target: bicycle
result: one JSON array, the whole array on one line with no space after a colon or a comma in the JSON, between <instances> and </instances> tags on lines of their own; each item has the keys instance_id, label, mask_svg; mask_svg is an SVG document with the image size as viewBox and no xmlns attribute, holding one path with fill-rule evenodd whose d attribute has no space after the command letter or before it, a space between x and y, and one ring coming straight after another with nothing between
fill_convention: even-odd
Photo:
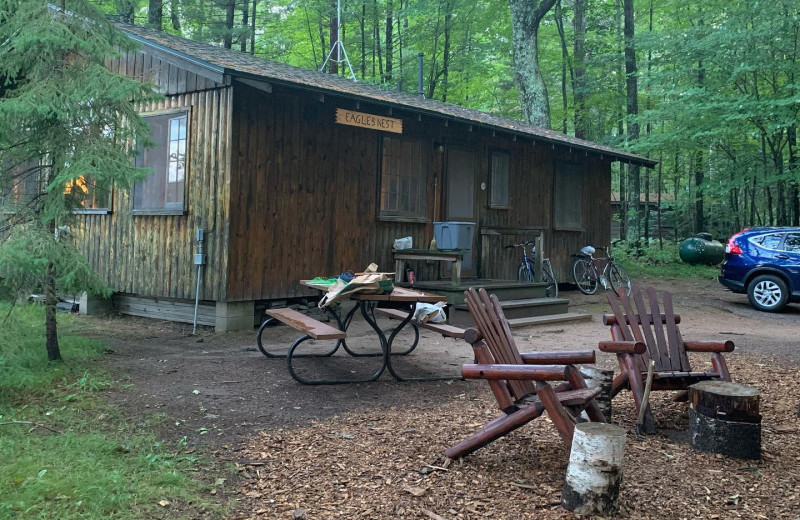
<instances>
[{"instance_id":1,"label":"bicycle","mask_svg":"<svg viewBox=\"0 0 800 520\"><path fill-rule=\"evenodd\" d=\"M586 294L595 294L599 282L605 290L610 288L616 292L623 287L628 296L631 292L631 281L626 271L620 265L615 263L612 257L608 255L608 248L600 247L596 248L607 252L605 257L597 258L593 256L596 250L593 246L586 246L581 249L581 253L570 255L574 260L572 268L573 278L579 290ZM598 265L604 263L602 271Z\"/></svg>"},{"instance_id":2,"label":"bicycle","mask_svg":"<svg viewBox=\"0 0 800 520\"><path fill-rule=\"evenodd\" d=\"M533 259L536 253L535 241L528 241L523 243L506 245L504 249L522 248L523 256L518 272L518 282L532 282L535 280ZM549 258L543 258L541 271L542 281L546 284L545 289L545 296L554 298L558 297L558 283L555 277ZM530 254L528 256L527 247L530 246Z\"/></svg>"}]
</instances>

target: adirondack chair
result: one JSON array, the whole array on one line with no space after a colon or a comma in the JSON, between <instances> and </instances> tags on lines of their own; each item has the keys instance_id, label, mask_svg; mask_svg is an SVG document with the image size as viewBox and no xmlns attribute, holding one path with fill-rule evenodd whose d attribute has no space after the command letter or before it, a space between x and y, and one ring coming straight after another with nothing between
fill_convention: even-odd
<instances>
[{"instance_id":1,"label":"adirondack chair","mask_svg":"<svg viewBox=\"0 0 800 520\"><path fill-rule=\"evenodd\" d=\"M576 418L584 409L592 421L606 422L594 398L601 390L588 387L573 363L595 363L595 351L519 353L498 300L495 295L489 296L483 288L478 293L471 287L465 294L467 306L478 327L465 331L465 340L472 345L477 363L462 365L462 375L466 378L487 380L502 412L500 416L484 425L478 432L443 453L452 460L467 455L533 420L546 411L567 446L571 444ZM563 381L558 386L552 386L546 381Z\"/></svg>"},{"instance_id":2,"label":"adirondack chair","mask_svg":"<svg viewBox=\"0 0 800 520\"><path fill-rule=\"evenodd\" d=\"M654 361L654 373L651 390L681 390L675 400L685 400L688 387L696 382L716 379L730 382L731 378L723 353L734 351L733 341L715 342L684 341L678 328L681 318L674 313L671 294L665 291L661 293L663 313L660 309L658 295L654 288L641 289L634 284L629 298L624 291L607 294L614 315L605 314L603 318L604 325L610 326L612 341L599 342L599 350L616 354L621 372L612 382L612 397L624 389L631 389L637 411L641 408L649 362ZM711 352L712 369L705 371L692 371L686 352ZM648 403L643 424L645 432L651 433L656 430Z\"/></svg>"}]
</instances>

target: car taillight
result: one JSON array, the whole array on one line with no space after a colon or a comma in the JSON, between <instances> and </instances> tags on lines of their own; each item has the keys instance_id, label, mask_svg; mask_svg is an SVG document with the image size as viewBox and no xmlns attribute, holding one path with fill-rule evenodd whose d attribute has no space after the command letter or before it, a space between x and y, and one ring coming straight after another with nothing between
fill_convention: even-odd
<instances>
[{"instance_id":1,"label":"car taillight","mask_svg":"<svg viewBox=\"0 0 800 520\"><path fill-rule=\"evenodd\" d=\"M742 250L736 242L735 239L743 233L746 229L742 231L731 236L726 245L726 253L733 254L742 254Z\"/></svg>"}]
</instances>

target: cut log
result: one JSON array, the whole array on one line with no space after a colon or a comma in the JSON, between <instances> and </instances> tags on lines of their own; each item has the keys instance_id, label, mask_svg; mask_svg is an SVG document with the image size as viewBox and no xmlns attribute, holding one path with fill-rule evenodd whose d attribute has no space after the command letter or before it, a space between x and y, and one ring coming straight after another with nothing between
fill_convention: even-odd
<instances>
[{"instance_id":1,"label":"cut log","mask_svg":"<svg viewBox=\"0 0 800 520\"><path fill-rule=\"evenodd\" d=\"M761 457L761 416L759 412L759 391L755 388L740 384L722 381L705 381L692 385L689 389L689 399L690 403L689 420L690 443L694 448L737 458L756 460Z\"/></svg>"},{"instance_id":2,"label":"cut log","mask_svg":"<svg viewBox=\"0 0 800 520\"><path fill-rule=\"evenodd\" d=\"M617 513L620 486L622 481L622 467L626 437L626 431L620 427L605 423L581 423L575 427L566 478L562 493L562 507L577 514L607 516Z\"/></svg>"},{"instance_id":3,"label":"cut log","mask_svg":"<svg viewBox=\"0 0 800 520\"><path fill-rule=\"evenodd\" d=\"M603 370L593 367L587 367L585 366L580 368L581 375L586 382L587 386L591 388L596 387L600 388L600 393L595 399L607 422L611 422L612 406L611 392L614 370Z\"/></svg>"}]
</instances>

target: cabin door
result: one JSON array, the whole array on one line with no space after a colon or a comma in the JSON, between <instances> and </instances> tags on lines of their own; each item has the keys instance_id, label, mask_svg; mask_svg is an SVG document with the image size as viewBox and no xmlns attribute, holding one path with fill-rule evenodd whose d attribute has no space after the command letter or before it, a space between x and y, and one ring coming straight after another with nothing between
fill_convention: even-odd
<instances>
[{"instance_id":1,"label":"cabin door","mask_svg":"<svg viewBox=\"0 0 800 520\"><path fill-rule=\"evenodd\" d=\"M471 222L475 224L474 231L477 232L477 220L475 212L475 153L469 150L455 147L448 147L446 161L446 174L444 196L445 220L452 221ZM476 238L473 233L472 247L468 253L463 257L462 276L476 276L476 267L474 261L476 254L475 248Z\"/></svg>"}]
</instances>

